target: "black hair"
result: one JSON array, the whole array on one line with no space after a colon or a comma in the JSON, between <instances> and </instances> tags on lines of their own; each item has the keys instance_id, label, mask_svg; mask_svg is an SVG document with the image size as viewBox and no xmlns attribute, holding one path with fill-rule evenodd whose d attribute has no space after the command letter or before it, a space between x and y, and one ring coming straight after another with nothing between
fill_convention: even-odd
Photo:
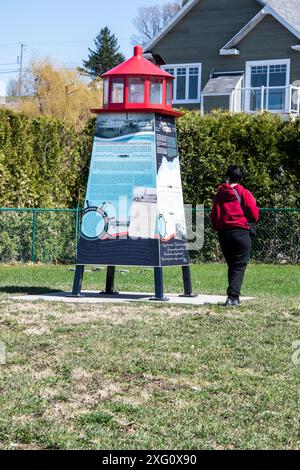
<instances>
[{"instance_id":1,"label":"black hair","mask_svg":"<svg viewBox=\"0 0 300 470\"><path fill-rule=\"evenodd\" d=\"M243 171L239 166L235 165L230 165L227 170L225 177L232 183L240 183L242 180L244 176L244 172Z\"/></svg>"}]
</instances>

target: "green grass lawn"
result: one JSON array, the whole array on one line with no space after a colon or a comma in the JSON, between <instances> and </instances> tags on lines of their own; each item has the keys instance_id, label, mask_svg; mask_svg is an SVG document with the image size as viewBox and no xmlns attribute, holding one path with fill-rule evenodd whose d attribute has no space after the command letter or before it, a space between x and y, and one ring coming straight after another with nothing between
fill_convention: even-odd
<instances>
[{"instance_id":1,"label":"green grass lawn","mask_svg":"<svg viewBox=\"0 0 300 470\"><path fill-rule=\"evenodd\" d=\"M243 293L256 299L245 303L240 310L227 310L220 306L187 307L163 304L105 305L84 305L16 301L11 298L12 294L71 289L73 273L60 266L0 266L0 338L7 348L7 364L0 366L0 448L7 449L299 449L299 368L292 363L292 343L300 339L299 267L251 265L247 273ZM194 288L197 293L223 294L226 287L226 271L224 266L207 264L192 267ZM132 269L117 274L117 288L121 290L153 292L153 274L151 270ZM181 292L180 269L165 270L166 292ZM104 286L104 272L86 272L84 288L101 290Z\"/></svg>"},{"instance_id":2,"label":"green grass lawn","mask_svg":"<svg viewBox=\"0 0 300 470\"><path fill-rule=\"evenodd\" d=\"M34 293L44 292L50 289L55 291L60 290L72 290L74 273L71 267L62 266L24 265L0 266L0 294L17 293ZM300 271L298 266L282 265L276 266L251 264L247 272L243 290L243 294L252 296L261 295L290 296L297 295L300 290ZM226 266L221 264L201 264L191 266L194 290L198 293L211 294L226 294ZM118 268L116 279L116 288L121 291L153 292L153 269L145 268ZM164 273L165 292L174 293L181 293L182 287L181 268L165 268ZM95 272L95 267L90 267L85 274L83 289L102 290L105 286L105 269Z\"/></svg>"}]
</instances>

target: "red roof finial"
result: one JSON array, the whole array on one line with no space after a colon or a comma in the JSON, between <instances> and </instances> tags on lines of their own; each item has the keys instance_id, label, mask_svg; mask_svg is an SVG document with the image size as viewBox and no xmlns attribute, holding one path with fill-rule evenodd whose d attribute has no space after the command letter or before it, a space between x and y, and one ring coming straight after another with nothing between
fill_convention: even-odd
<instances>
[{"instance_id":1,"label":"red roof finial","mask_svg":"<svg viewBox=\"0 0 300 470\"><path fill-rule=\"evenodd\" d=\"M139 45L138 45L134 47L134 56L138 56L138 57L142 56L143 51L141 46Z\"/></svg>"}]
</instances>

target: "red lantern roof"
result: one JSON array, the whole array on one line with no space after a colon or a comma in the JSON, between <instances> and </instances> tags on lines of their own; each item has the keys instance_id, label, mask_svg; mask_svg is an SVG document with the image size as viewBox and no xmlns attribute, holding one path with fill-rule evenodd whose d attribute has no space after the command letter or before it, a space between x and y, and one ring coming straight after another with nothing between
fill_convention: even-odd
<instances>
[{"instance_id":1,"label":"red lantern roof","mask_svg":"<svg viewBox=\"0 0 300 470\"><path fill-rule=\"evenodd\" d=\"M134 46L134 56L129 59L111 70L102 75L103 78L111 76L129 75L148 76L161 77L170 79L174 79L174 77L143 57L142 52L142 46Z\"/></svg>"},{"instance_id":2,"label":"red lantern roof","mask_svg":"<svg viewBox=\"0 0 300 470\"><path fill-rule=\"evenodd\" d=\"M103 107L98 109L92 109L92 112L99 114L104 113L147 112L179 117L183 114L172 109L173 81L175 77L161 69L143 57L141 46L135 46L134 51L134 56L128 60L102 75L103 79Z\"/></svg>"}]
</instances>

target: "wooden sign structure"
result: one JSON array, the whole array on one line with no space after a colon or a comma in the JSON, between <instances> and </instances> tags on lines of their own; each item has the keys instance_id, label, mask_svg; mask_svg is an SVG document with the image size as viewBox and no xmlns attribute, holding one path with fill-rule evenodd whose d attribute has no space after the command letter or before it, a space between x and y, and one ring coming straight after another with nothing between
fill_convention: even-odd
<instances>
[{"instance_id":1,"label":"wooden sign structure","mask_svg":"<svg viewBox=\"0 0 300 470\"><path fill-rule=\"evenodd\" d=\"M82 214L82 221L73 289L73 295L80 295L85 265L103 265L108 267L107 272L106 288L102 295L117 295L114 288L116 266L134 266L153 267L155 276L155 295L152 300L168 300L164 297L163 280L163 267L182 266L185 296L193 296L190 272L187 238L178 149L175 118L182 115L172 109L172 85L174 77L154 65L143 57L141 47L137 46L133 57L104 75L104 108L92 110L98 114L85 205Z\"/></svg>"}]
</instances>

